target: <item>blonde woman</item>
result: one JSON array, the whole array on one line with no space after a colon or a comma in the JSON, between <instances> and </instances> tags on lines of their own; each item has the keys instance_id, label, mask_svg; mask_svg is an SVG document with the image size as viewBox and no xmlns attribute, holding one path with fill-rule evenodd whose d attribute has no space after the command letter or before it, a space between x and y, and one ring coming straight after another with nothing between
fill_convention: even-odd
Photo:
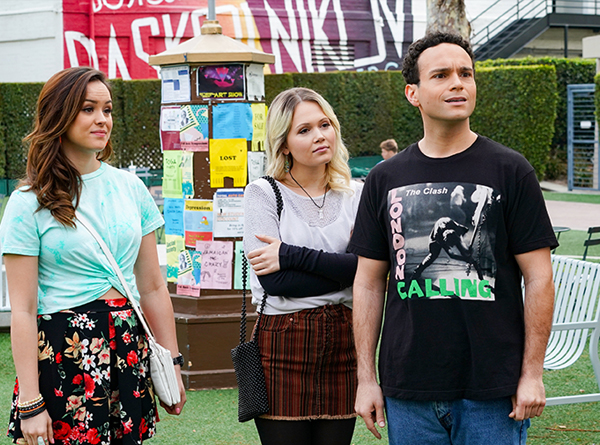
<instances>
[{"instance_id":1,"label":"blonde woman","mask_svg":"<svg viewBox=\"0 0 600 445\"><path fill-rule=\"evenodd\" d=\"M260 304L265 290L268 295L258 337L266 380L270 411L256 420L256 425L263 445L277 444L350 445L355 423L354 401L356 393L356 360L352 327L352 284L356 269L357 257L346 252L352 231L362 185L350 179L347 150L342 141L339 123L332 108L322 96L307 88L294 88L278 94L268 111L266 148L269 174L282 195L283 208L279 218L274 190L267 180L259 179L246 187L244 248L251 265L251 282L254 305Z\"/></svg>"}]
</instances>

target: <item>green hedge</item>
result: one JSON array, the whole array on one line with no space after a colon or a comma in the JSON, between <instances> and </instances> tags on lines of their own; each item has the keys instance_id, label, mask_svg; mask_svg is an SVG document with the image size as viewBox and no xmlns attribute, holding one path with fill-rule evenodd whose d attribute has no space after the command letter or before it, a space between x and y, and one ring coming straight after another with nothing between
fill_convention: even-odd
<instances>
[{"instance_id":1,"label":"green hedge","mask_svg":"<svg viewBox=\"0 0 600 445\"><path fill-rule=\"evenodd\" d=\"M422 123L418 110L411 106L404 97L404 84L401 73L389 71L372 72L297 73L296 73L291 75L294 84L289 85L289 80L282 81L279 77L288 75L274 75L266 76L267 94L267 103L270 103L277 93L292 86L311 88L323 95L333 107L340 121L343 138L352 156L380 154L379 142L394 137L402 149L422 136ZM271 83L286 86L278 90L271 87Z\"/></svg>"},{"instance_id":2,"label":"green hedge","mask_svg":"<svg viewBox=\"0 0 600 445\"><path fill-rule=\"evenodd\" d=\"M125 90L128 83L120 79L116 79L110 81L111 85L113 100L113 129L111 134L111 138L113 145L114 155L111 162L116 166L127 166L131 164L127 162L126 155L122 153L126 150L126 137L127 133L125 123L125 116L123 98L125 94ZM154 90L153 84L148 84L148 90Z\"/></svg>"},{"instance_id":3,"label":"green hedge","mask_svg":"<svg viewBox=\"0 0 600 445\"><path fill-rule=\"evenodd\" d=\"M310 74L302 73L266 76L267 100L269 104L278 92L291 86L301 86L314 89L319 92L331 103L341 123L342 134L352 156L379 154L379 141L393 137L402 149L423 137L422 121L418 109L410 105L404 95L405 84L400 71L379 72L347 72ZM541 179L544 175L554 132L557 95L556 71L554 66L518 66L489 68L479 67L477 73L478 97L476 110L472 118L472 129L524 154L532 164ZM271 87L271 78L278 87ZM294 81L290 86L290 78Z\"/></svg>"},{"instance_id":4,"label":"green hedge","mask_svg":"<svg viewBox=\"0 0 600 445\"><path fill-rule=\"evenodd\" d=\"M402 149L423 136L421 117L418 110L410 105L404 95L405 84L400 71L379 72L292 73L265 76L265 93L268 104L281 91L294 86L303 86L316 89L332 104L341 123L343 136L352 156L380 154L379 143L386 138L395 138ZM554 134L554 122L556 110L557 67L562 64L557 63L544 66L491 68L478 65L477 75L478 89L478 104L472 120L474 130L520 151L531 161L540 177L544 174L551 140ZM113 80L114 121L113 142L115 149L114 166L125 167L132 163L154 169L161 167L162 160L159 135L160 85L159 80L143 80L131 81ZM0 176L16 178L23 174L25 154L21 140L31 129L36 99L43 84L0 84Z\"/></svg>"},{"instance_id":5,"label":"green hedge","mask_svg":"<svg viewBox=\"0 0 600 445\"><path fill-rule=\"evenodd\" d=\"M3 101L2 94L2 85L0 85L0 173L2 174L1 178L6 176L6 153L5 132L5 128L3 123L5 122L4 113Z\"/></svg>"},{"instance_id":6,"label":"green hedge","mask_svg":"<svg viewBox=\"0 0 600 445\"><path fill-rule=\"evenodd\" d=\"M12 83L8 84L0 84L0 177L6 177L14 179L22 177L25 173L26 159L26 147L22 140L33 128L33 121L37 102L37 98L42 87L42 83Z\"/></svg>"},{"instance_id":7,"label":"green hedge","mask_svg":"<svg viewBox=\"0 0 600 445\"><path fill-rule=\"evenodd\" d=\"M134 80L126 82L122 97L119 98L123 107L123 117L122 122L126 133L123 139L123 144L119 144L118 154L121 167L132 163L137 166L149 167L154 169L162 167L162 155L160 149L160 106L161 100L160 81L153 81Z\"/></svg>"},{"instance_id":8,"label":"green hedge","mask_svg":"<svg viewBox=\"0 0 600 445\"><path fill-rule=\"evenodd\" d=\"M582 59L571 59L547 57L536 58L532 57L518 59L499 59L477 62L476 67L509 66L550 65L555 67L557 84L558 98L556 107L555 132L552 143L551 155L548 164L547 176L551 179L566 175L567 149L567 84L586 84L593 83L595 72L595 61Z\"/></svg>"},{"instance_id":9,"label":"green hedge","mask_svg":"<svg viewBox=\"0 0 600 445\"><path fill-rule=\"evenodd\" d=\"M125 167L131 164L158 169L162 168L162 155L160 149L159 122L160 110L160 82L156 80L147 80L125 81L118 79L112 81L114 123L112 137L115 154L111 162L118 167ZM21 140L32 130L37 98L44 83L0 83L0 177L18 178L24 175L26 159L26 147Z\"/></svg>"},{"instance_id":10,"label":"green hedge","mask_svg":"<svg viewBox=\"0 0 600 445\"><path fill-rule=\"evenodd\" d=\"M293 87L294 85L294 81L291 73L284 73L286 74L281 74L265 75L265 100L267 104L270 104L277 94L280 92Z\"/></svg>"},{"instance_id":11,"label":"green hedge","mask_svg":"<svg viewBox=\"0 0 600 445\"><path fill-rule=\"evenodd\" d=\"M120 79L111 80L114 106L113 111L113 132L112 136L114 151L113 164L119 167L126 167L132 164L155 169L162 169L162 156L160 146L159 124L161 95L160 90L160 80L140 80L124 81Z\"/></svg>"},{"instance_id":12,"label":"green hedge","mask_svg":"<svg viewBox=\"0 0 600 445\"><path fill-rule=\"evenodd\" d=\"M538 66L480 68L476 74L478 93L477 106L471 120L472 129L522 153L534 167L539 178L543 178L548 160L554 129L557 96L556 89L556 72L554 66Z\"/></svg>"}]
</instances>

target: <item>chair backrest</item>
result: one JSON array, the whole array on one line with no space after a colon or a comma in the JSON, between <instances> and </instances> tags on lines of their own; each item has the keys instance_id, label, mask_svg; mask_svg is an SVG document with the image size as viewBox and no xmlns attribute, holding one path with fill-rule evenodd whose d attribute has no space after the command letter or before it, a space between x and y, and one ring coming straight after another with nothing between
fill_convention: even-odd
<instances>
[{"instance_id":1,"label":"chair backrest","mask_svg":"<svg viewBox=\"0 0 600 445\"><path fill-rule=\"evenodd\" d=\"M600 238L592 239L592 235L600 233L600 226L595 226L597 227L589 227L588 230L588 236L587 240L584 241L584 247L585 247L583 255L583 260L585 261L587 257L588 249L591 246L600 245Z\"/></svg>"},{"instance_id":2,"label":"chair backrest","mask_svg":"<svg viewBox=\"0 0 600 445\"><path fill-rule=\"evenodd\" d=\"M548 369L560 369L565 368L576 362L585 347L589 329L600 329L600 308L598 304L598 297L600 286L600 264L592 263L565 257L553 255L552 262L555 290L555 305L553 315L553 326L545 356L544 367Z\"/></svg>"}]
</instances>

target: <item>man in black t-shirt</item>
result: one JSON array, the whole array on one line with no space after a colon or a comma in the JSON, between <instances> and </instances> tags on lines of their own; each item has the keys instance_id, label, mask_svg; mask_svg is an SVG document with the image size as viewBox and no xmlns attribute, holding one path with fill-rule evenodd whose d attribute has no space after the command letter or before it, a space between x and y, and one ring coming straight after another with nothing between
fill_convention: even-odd
<instances>
[{"instance_id":1,"label":"man in black t-shirt","mask_svg":"<svg viewBox=\"0 0 600 445\"><path fill-rule=\"evenodd\" d=\"M469 119L475 107L476 91L473 55L469 43L454 34L431 34L412 44L403 62L407 100L421 111L425 137L389 160L374 167L367 177L349 250L360 256L354 286L354 328L358 359L359 386L355 409L375 436L380 437L377 427L385 426L384 405L388 420L388 433L391 444L454 444L483 445L524 444L530 417L540 416L546 403L542 378L544 354L551 326L554 297L550 252L557 244L533 168L520 154L470 130ZM381 332L378 384L374 355ZM521 292L521 279L525 284L525 297ZM385 303L385 322L381 330Z\"/></svg>"}]
</instances>

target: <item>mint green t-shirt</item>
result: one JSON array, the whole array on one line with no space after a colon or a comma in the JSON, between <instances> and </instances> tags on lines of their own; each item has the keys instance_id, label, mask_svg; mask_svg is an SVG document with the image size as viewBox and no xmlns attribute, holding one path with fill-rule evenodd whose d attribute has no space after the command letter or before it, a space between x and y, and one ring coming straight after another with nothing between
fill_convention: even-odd
<instances>
[{"instance_id":1,"label":"mint green t-shirt","mask_svg":"<svg viewBox=\"0 0 600 445\"><path fill-rule=\"evenodd\" d=\"M2 254L14 254L38 257L38 314L48 314L83 305L102 297L112 286L125 296L125 291L97 242L84 226L77 222L77 228L66 227L55 220L46 208L36 212L39 205L35 193L17 190L10 196L0 227L0 239ZM152 232L163 224L163 219L150 194L140 179L130 173L102 163L98 170L82 176L83 186L78 210L93 226L105 241L120 267L135 297L139 300L133 269L138 255L142 237Z\"/></svg>"}]
</instances>

